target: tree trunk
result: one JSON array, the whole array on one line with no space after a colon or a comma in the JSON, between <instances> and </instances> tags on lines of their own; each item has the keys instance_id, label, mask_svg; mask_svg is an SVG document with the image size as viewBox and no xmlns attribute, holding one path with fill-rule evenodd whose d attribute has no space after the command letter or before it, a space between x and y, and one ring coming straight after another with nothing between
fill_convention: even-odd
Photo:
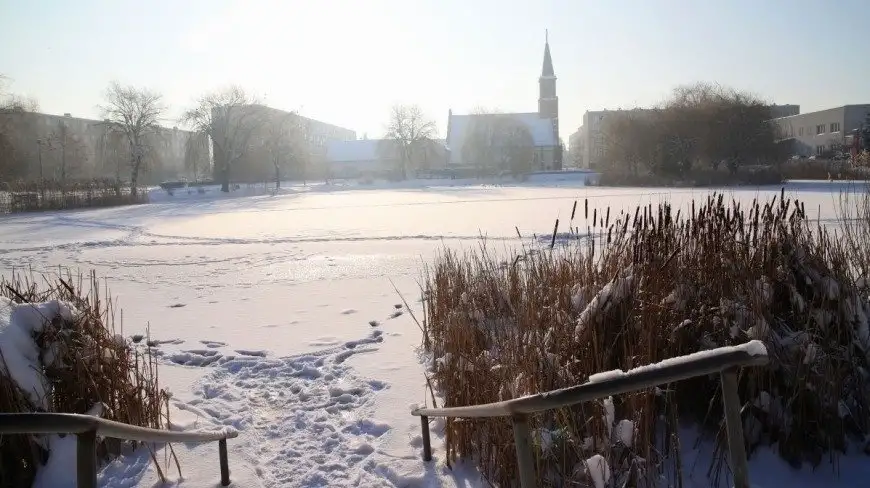
<instances>
[{"instance_id":1,"label":"tree trunk","mask_svg":"<svg viewBox=\"0 0 870 488\"><path fill-rule=\"evenodd\" d=\"M136 160L133 166L131 173L131 181L130 186L131 196L135 199L138 195L138 176L139 170L141 163L141 155L137 155Z\"/></svg>"},{"instance_id":2,"label":"tree trunk","mask_svg":"<svg viewBox=\"0 0 870 488\"><path fill-rule=\"evenodd\" d=\"M221 191L227 193L231 190L229 188L230 172L230 168L229 164L225 163L221 170L221 175L220 173L221 181Z\"/></svg>"},{"instance_id":3,"label":"tree trunk","mask_svg":"<svg viewBox=\"0 0 870 488\"><path fill-rule=\"evenodd\" d=\"M276 190L281 188L280 187L280 170L279 163L276 159L275 166L275 178Z\"/></svg>"}]
</instances>

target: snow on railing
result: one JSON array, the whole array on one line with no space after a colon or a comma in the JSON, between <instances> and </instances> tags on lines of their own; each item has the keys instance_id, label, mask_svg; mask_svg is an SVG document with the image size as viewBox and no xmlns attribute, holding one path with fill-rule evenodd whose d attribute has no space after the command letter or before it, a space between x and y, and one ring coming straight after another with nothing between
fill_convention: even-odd
<instances>
[{"instance_id":1,"label":"snow on railing","mask_svg":"<svg viewBox=\"0 0 870 488\"><path fill-rule=\"evenodd\" d=\"M431 461L431 446L428 417L456 417L469 418L511 416L517 453L521 488L530 488L536 486L528 420L528 415L548 410L565 407L618 394L627 393L705 375L719 373L721 378L728 442L735 488L749 488L737 385L737 368L745 366L757 366L766 364L768 360L766 347L759 341L751 341L743 345L718 348L678 357L643 366L627 371L615 370L592 375L587 383L565 388L504 401L470 406L438 408L416 408L411 411L412 415L421 417L424 461Z\"/></svg>"},{"instance_id":2,"label":"snow on railing","mask_svg":"<svg viewBox=\"0 0 870 488\"><path fill-rule=\"evenodd\" d=\"M97 488L97 476L96 439L99 436L143 442L175 442L198 443L218 441L219 445L219 457L222 487L230 484L226 439L238 437L237 431L227 428L209 432L178 432L141 427L108 420L89 415L58 413L0 413L0 434L75 434L77 438L77 487L82 488Z\"/></svg>"}]
</instances>

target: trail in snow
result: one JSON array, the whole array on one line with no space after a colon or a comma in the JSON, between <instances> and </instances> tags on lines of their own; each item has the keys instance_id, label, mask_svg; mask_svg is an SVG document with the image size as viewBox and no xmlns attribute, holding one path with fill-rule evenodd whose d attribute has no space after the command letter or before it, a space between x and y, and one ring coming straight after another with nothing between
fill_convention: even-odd
<instances>
[{"instance_id":1,"label":"trail in snow","mask_svg":"<svg viewBox=\"0 0 870 488\"><path fill-rule=\"evenodd\" d=\"M380 439L391 431L391 424L375 417L374 395L390 386L381 380L360 378L345 361L354 355L375 352L384 339L381 330L373 330L367 337L319 351L283 358L264 357L259 351L238 351L238 355L225 355L209 347L219 343L211 341L202 341L207 348L166 355L170 361L178 363L186 357L187 363L212 369L193 386L193 398L186 401L173 399L172 407L197 416L197 428L229 426L239 430L240 438L230 441L231 464L251 466L264 487L296 486L303 487L344 486L441 486L445 468L434 466L429 470L418 470L416 480L397 473L395 462L420 463L419 453L400 459L379 450ZM420 438L409 439L409 452L421 450ZM103 481L110 486L119 486L120 480L107 479ZM131 476L127 468L123 476Z\"/></svg>"}]
</instances>

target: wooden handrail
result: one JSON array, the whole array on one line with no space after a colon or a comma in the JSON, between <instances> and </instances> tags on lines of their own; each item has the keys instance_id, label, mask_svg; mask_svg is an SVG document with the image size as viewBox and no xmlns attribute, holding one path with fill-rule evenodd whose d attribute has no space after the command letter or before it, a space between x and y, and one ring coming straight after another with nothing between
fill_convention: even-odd
<instances>
[{"instance_id":1,"label":"wooden handrail","mask_svg":"<svg viewBox=\"0 0 870 488\"><path fill-rule=\"evenodd\" d=\"M529 432L528 415L548 410L566 407L585 402L662 385L709 374L720 374L723 391L723 398L732 468L736 488L748 488L748 476L746 472L746 459L737 389L737 368L745 366L758 366L768 363L767 350L761 341L751 341L743 345L719 348L670 359L628 371L614 371L591 376L588 383L499 402L467 406L439 408L414 408L410 414L420 417L423 431L423 456L425 461L431 460L431 447L428 422L428 417L451 417L474 418L512 416L519 468L521 488L531 488L534 484L534 468L528 440Z\"/></svg>"},{"instance_id":2,"label":"wooden handrail","mask_svg":"<svg viewBox=\"0 0 870 488\"><path fill-rule=\"evenodd\" d=\"M63 413L0 413L0 434L77 434L77 476L79 488L96 488L97 461L96 456L96 437L100 436L134 441L155 443L168 442L200 443L217 441L219 445L219 457L221 473L221 486L230 485L226 440L239 436L236 430L228 429L211 432L180 432L142 427L113 421L90 415Z\"/></svg>"}]
</instances>

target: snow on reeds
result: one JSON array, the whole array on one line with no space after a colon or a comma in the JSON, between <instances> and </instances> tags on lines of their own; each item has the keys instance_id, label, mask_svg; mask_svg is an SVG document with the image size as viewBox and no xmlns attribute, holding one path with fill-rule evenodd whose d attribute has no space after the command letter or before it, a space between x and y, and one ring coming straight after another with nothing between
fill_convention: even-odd
<instances>
[{"instance_id":1,"label":"snow on reeds","mask_svg":"<svg viewBox=\"0 0 870 488\"><path fill-rule=\"evenodd\" d=\"M85 277L69 275L39 276L17 272L8 278L0 277L0 413L54 412L98 414L110 420L151 428L165 427L168 421L168 393L158 386L157 362L148 348L138 346L116 332L113 302L105 290L102 294L96 275ZM51 455L52 436L5 435L0 440L0 486L30 486L39 468ZM112 439L100 439L97 454L104 459L121 453L126 443Z\"/></svg>"},{"instance_id":2,"label":"snow on reeds","mask_svg":"<svg viewBox=\"0 0 870 488\"><path fill-rule=\"evenodd\" d=\"M859 213L833 234L808 220L802 204L783 195L745 207L718 194L692 204L683 214L668 205L638 207L633 214L612 215L609 208L599 211L583 203L582 216L589 224L584 239L571 239L547 249L526 249L522 255L506 263L485 248L461 255L445 249L425 273L423 290L426 300L425 339L431 358L429 379L447 407L487 403L579 384L598 372L635 367L681 355L757 339L764 342L773 357L769 366L741 370L739 384L745 432L750 454L757 446L772 445L792 465L817 464L857 444L862 448L870 417L870 333L867 273L870 265L870 197L862 193L844 206ZM533 416L538 474L545 486L596 486L598 473L588 460L605 460L617 486L674 486L682 471L677 434L680 420L695 422L719 444L708 473L712 485L725 473L724 425L718 377L704 377ZM447 419L445 432L448 455L473 458L490 482L509 487L517 472L511 426L507 419Z\"/></svg>"}]
</instances>

